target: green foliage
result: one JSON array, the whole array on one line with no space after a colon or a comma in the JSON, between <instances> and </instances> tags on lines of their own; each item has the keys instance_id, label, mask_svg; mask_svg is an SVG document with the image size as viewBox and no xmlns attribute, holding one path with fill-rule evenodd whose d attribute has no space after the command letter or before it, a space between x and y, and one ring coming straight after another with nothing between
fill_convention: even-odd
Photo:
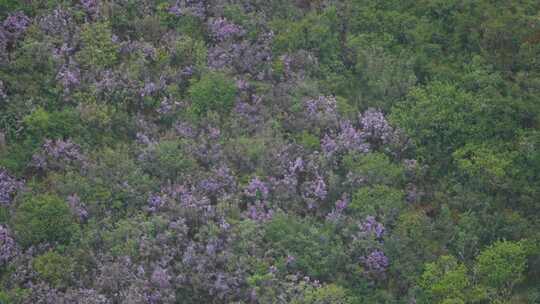
<instances>
[{"instance_id":1,"label":"green foliage","mask_svg":"<svg viewBox=\"0 0 540 304\"><path fill-rule=\"evenodd\" d=\"M192 102L190 110L195 116L205 116L210 111L214 111L226 115L233 107L237 90L235 83L232 79L222 72L209 72L202 75L201 79L193 83L189 89L189 94Z\"/></svg>"},{"instance_id":2,"label":"green foliage","mask_svg":"<svg viewBox=\"0 0 540 304\"><path fill-rule=\"evenodd\" d=\"M285 267L287 255L294 256L297 269L314 278L323 279L335 279L340 276L344 266L347 261L347 257L344 252L343 244L330 227L316 225L307 220L302 220L291 216L279 215L273 218L268 224L264 226L264 236L263 240L267 247L271 256L277 259L279 267ZM311 250L304 250L309 247Z\"/></svg>"},{"instance_id":3,"label":"green foliage","mask_svg":"<svg viewBox=\"0 0 540 304\"><path fill-rule=\"evenodd\" d=\"M297 304L352 304L351 299L347 295L346 290L339 286L334 284L330 284L320 288L307 290L305 294L303 299L299 300L295 300L290 303Z\"/></svg>"},{"instance_id":4,"label":"green foliage","mask_svg":"<svg viewBox=\"0 0 540 304\"><path fill-rule=\"evenodd\" d=\"M494 189L507 187L508 180L507 180L511 169L512 161L508 156L501 153L498 153L487 147L474 145L467 145L453 153L453 157L456 162L459 169L470 177L472 181L479 181L483 187Z\"/></svg>"},{"instance_id":5,"label":"green foliage","mask_svg":"<svg viewBox=\"0 0 540 304\"><path fill-rule=\"evenodd\" d=\"M370 215L378 217L386 224L392 223L398 215L401 210L405 207L404 200L404 195L403 191L384 185L376 185L372 187L363 187L359 189L354 193L350 206L351 211L360 218Z\"/></svg>"},{"instance_id":6,"label":"green foliage","mask_svg":"<svg viewBox=\"0 0 540 304\"><path fill-rule=\"evenodd\" d=\"M444 255L446 256L440 256L436 262L428 263L425 265L425 269L419 281L419 285L423 290L425 294L424 303L460 303L464 303L467 298L466 294L471 286L471 283L467 274L467 269L465 265L461 264L452 256Z\"/></svg>"},{"instance_id":7,"label":"green foliage","mask_svg":"<svg viewBox=\"0 0 540 304\"><path fill-rule=\"evenodd\" d=\"M47 242L65 244L69 242L77 230L77 226L74 221L69 208L66 202L58 196L47 194L26 197L18 207L13 222L13 226L18 240L23 246L37 245L43 242Z\"/></svg>"},{"instance_id":8,"label":"green foliage","mask_svg":"<svg viewBox=\"0 0 540 304\"><path fill-rule=\"evenodd\" d=\"M375 152L373 153L364 154L356 153L351 153L345 156L343 160L343 165L344 169L355 174L355 175L363 178L370 185L382 184L391 186L392 185L399 185L403 181L404 171L402 167L396 164L392 163L390 159L384 154Z\"/></svg>"},{"instance_id":9,"label":"green foliage","mask_svg":"<svg viewBox=\"0 0 540 304\"><path fill-rule=\"evenodd\" d=\"M525 248L521 242L503 241L498 241L482 251L476 260L475 270L481 283L493 292L504 297L508 296L516 285L523 281L526 267L527 258Z\"/></svg>"},{"instance_id":10,"label":"green foliage","mask_svg":"<svg viewBox=\"0 0 540 304\"><path fill-rule=\"evenodd\" d=\"M206 64L207 58L207 49L203 41L194 39L188 36L183 36L175 43L175 47L172 52L171 59L171 64L178 66L190 66L192 65L201 68Z\"/></svg>"},{"instance_id":11,"label":"green foliage","mask_svg":"<svg viewBox=\"0 0 540 304\"><path fill-rule=\"evenodd\" d=\"M35 271L38 273L39 277L53 286L58 287L66 286L69 282L72 270L72 262L70 258L65 256L61 255L54 251L50 251L35 258L34 259L32 264Z\"/></svg>"},{"instance_id":12,"label":"green foliage","mask_svg":"<svg viewBox=\"0 0 540 304\"><path fill-rule=\"evenodd\" d=\"M73 109L67 108L61 111L48 112L42 108L38 108L30 114L24 117L24 124L27 130L25 130L29 140L33 142L39 142L45 138L54 139L77 136L83 132L78 115Z\"/></svg>"},{"instance_id":13,"label":"green foliage","mask_svg":"<svg viewBox=\"0 0 540 304\"><path fill-rule=\"evenodd\" d=\"M153 164L152 173L165 179L170 179L175 180L180 176L188 173L197 166L196 160L187 153L184 148L186 144L182 141L176 140L162 140L155 148L156 163Z\"/></svg>"},{"instance_id":14,"label":"green foliage","mask_svg":"<svg viewBox=\"0 0 540 304\"><path fill-rule=\"evenodd\" d=\"M465 142L476 135L476 119L473 110L475 101L473 96L453 85L437 82L422 88L413 89L405 101L394 108L391 116L392 120L404 129L414 142L420 155L427 161L433 163L436 159L442 167L449 162L451 153L463 146Z\"/></svg>"},{"instance_id":15,"label":"green foliage","mask_svg":"<svg viewBox=\"0 0 540 304\"><path fill-rule=\"evenodd\" d=\"M104 68L109 67L115 64L118 58L119 47L112 40L112 34L110 25L107 23L95 23L91 24L87 24L82 28L81 37L83 45L81 50L77 53L76 57L80 64L87 67L102 67Z\"/></svg>"}]
</instances>

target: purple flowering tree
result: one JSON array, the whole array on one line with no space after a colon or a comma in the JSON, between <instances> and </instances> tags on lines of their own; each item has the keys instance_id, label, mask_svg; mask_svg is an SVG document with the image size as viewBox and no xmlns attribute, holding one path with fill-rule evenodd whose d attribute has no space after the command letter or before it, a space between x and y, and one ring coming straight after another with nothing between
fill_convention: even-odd
<instances>
[{"instance_id":1,"label":"purple flowering tree","mask_svg":"<svg viewBox=\"0 0 540 304\"><path fill-rule=\"evenodd\" d=\"M23 186L23 182L19 181L13 177L4 169L0 167L0 205L5 205L9 206L12 202L15 195Z\"/></svg>"}]
</instances>

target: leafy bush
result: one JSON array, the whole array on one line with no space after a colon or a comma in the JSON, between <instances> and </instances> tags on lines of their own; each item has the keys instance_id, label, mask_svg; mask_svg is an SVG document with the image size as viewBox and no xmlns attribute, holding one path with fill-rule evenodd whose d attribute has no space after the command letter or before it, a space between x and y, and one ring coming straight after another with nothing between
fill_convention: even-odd
<instances>
[{"instance_id":1,"label":"leafy bush","mask_svg":"<svg viewBox=\"0 0 540 304\"><path fill-rule=\"evenodd\" d=\"M49 194L43 194L25 198L21 204L17 207L17 211L13 221L14 228L18 241L25 246L36 245L45 242L65 244L69 242L78 229L72 217L69 207L66 202L57 196Z\"/></svg>"},{"instance_id":2,"label":"leafy bush","mask_svg":"<svg viewBox=\"0 0 540 304\"><path fill-rule=\"evenodd\" d=\"M193 83L189 89L189 92L192 103L190 108L191 112L197 116L205 116L210 111L214 111L223 114L227 114L233 107L237 91L236 86L233 80L225 74L220 72L209 72L202 75L201 79Z\"/></svg>"}]
</instances>

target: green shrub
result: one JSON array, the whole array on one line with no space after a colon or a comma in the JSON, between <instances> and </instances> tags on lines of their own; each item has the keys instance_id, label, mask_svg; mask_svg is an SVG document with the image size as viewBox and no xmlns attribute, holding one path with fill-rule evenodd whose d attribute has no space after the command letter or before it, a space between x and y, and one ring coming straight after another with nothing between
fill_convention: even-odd
<instances>
[{"instance_id":1,"label":"green shrub","mask_svg":"<svg viewBox=\"0 0 540 304\"><path fill-rule=\"evenodd\" d=\"M59 287L67 285L71 275L72 270L72 262L70 258L61 255L53 251L50 251L37 257L33 261L33 268L38 274L40 278L49 283L53 286Z\"/></svg>"},{"instance_id":2,"label":"green shrub","mask_svg":"<svg viewBox=\"0 0 540 304\"><path fill-rule=\"evenodd\" d=\"M527 258L525 248L521 242L503 241L499 241L482 251L476 260L475 269L478 275L480 283L499 295L508 296L511 292L515 285L523 281Z\"/></svg>"},{"instance_id":3,"label":"green shrub","mask_svg":"<svg viewBox=\"0 0 540 304\"><path fill-rule=\"evenodd\" d=\"M105 23L92 23L90 24L85 24L81 33L81 38L83 45L81 51L76 54L77 58L80 64L87 67L110 67L117 61L119 46L112 41L112 32L109 24Z\"/></svg>"},{"instance_id":4,"label":"green shrub","mask_svg":"<svg viewBox=\"0 0 540 304\"><path fill-rule=\"evenodd\" d=\"M76 232L77 228L67 203L59 197L54 195L45 194L30 197L24 200L17 208L14 219L14 227L18 241L24 246L36 245L43 242L60 243L64 244L69 242L73 234Z\"/></svg>"},{"instance_id":5,"label":"green shrub","mask_svg":"<svg viewBox=\"0 0 540 304\"><path fill-rule=\"evenodd\" d=\"M237 89L235 83L232 78L221 72L210 72L203 75L200 80L193 83L189 89L189 92L192 103L190 110L195 116L205 116L210 111L214 111L222 114L226 114L233 108Z\"/></svg>"}]
</instances>

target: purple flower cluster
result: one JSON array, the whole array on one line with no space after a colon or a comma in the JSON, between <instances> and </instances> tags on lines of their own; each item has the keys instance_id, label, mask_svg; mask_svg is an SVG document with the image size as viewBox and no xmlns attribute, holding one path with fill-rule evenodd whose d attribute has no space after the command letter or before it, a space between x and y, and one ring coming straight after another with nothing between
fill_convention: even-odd
<instances>
[{"instance_id":1,"label":"purple flower cluster","mask_svg":"<svg viewBox=\"0 0 540 304\"><path fill-rule=\"evenodd\" d=\"M265 182L263 182L257 177L252 178L252 179L244 190L244 193L247 197L251 198L255 198L264 199L268 198L269 193L269 189Z\"/></svg>"},{"instance_id":2,"label":"purple flower cluster","mask_svg":"<svg viewBox=\"0 0 540 304\"><path fill-rule=\"evenodd\" d=\"M236 188L236 180L229 167L224 165L216 169L212 170L211 175L207 178L202 180L199 184L199 189L204 192L209 194L216 195L222 195L233 192Z\"/></svg>"},{"instance_id":3,"label":"purple flower cluster","mask_svg":"<svg viewBox=\"0 0 540 304\"><path fill-rule=\"evenodd\" d=\"M378 276L382 276L387 269L389 265L389 261L383 251L376 249L370 253L366 256L361 259L361 261L365 268L367 273L371 275Z\"/></svg>"},{"instance_id":4,"label":"purple flower cluster","mask_svg":"<svg viewBox=\"0 0 540 304\"><path fill-rule=\"evenodd\" d=\"M23 182L19 181L13 177L4 169L0 168L0 205L10 205L17 191L21 189L23 185Z\"/></svg>"},{"instance_id":5,"label":"purple flower cluster","mask_svg":"<svg viewBox=\"0 0 540 304\"><path fill-rule=\"evenodd\" d=\"M74 216L80 221L84 221L88 218L89 214L85 205L82 201L81 203L80 197L76 194L73 194L68 196L67 201L71 211Z\"/></svg>"},{"instance_id":6,"label":"purple flower cluster","mask_svg":"<svg viewBox=\"0 0 540 304\"><path fill-rule=\"evenodd\" d=\"M304 104L305 110L308 120L318 123L321 123L323 126L328 124L333 125L338 122L337 103L335 97L331 96L320 96L313 99L306 100Z\"/></svg>"},{"instance_id":7,"label":"purple flower cluster","mask_svg":"<svg viewBox=\"0 0 540 304\"><path fill-rule=\"evenodd\" d=\"M40 152L33 155L31 165L36 168L43 169L49 168L50 169L63 169L66 165L73 164L80 164L84 165L86 159L81 152L80 147L70 140L61 140L63 139L54 140L46 139Z\"/></svg>"},{"instance_id":8,"label":"purple flower cluster","mask_svg":"<svg viewBox=\"0 0 540 304\"><path fill-rule=\"evenodd\" d=\"M5 264L15 256L17 250L15 241L11 236L9 232L6 227L0 225L0 266L4 265Z\"/></svg>"},{"instance_id":9,"label":"purple flower cluster","mask_svg":"<svg viewBox=\"0 0 540 304\"><path fill-rule=\"evenodd\" d=\"M77 66L73 65L64 65L60 70L57 75L57 79L60 83L64 89L64 90L67 94L71 90L76 87L80 84L80 79L81 75L80 70Z\"/></svg>"},{"instance_id":10,"label":"purple flower cluster","mask_svg":"<svg viewBox=\"0 0 540 304\"><path fill-rule=\"evenodd\" d=\"M315 203L322 201L325 199L328 192L327 186L323 178L319 175L317 175L314 180L308 181L303 184L302 196L307 203L309 209L315 208Z\"/></svg>"},{"instance_id":11,"label":"purple flower cluster","mask_svg":"<svg viewBox=\"0 0 540 304\"><path fill-rule=\"evenodd\" d=\"M245 34L245 30L240 26L228 21L227 19L219 17L213 20L209 24L209 29L214 39L218 42L223 42L233 38L241 37Z\"/></svg>"},{"instance_id":12,"label":"purple flower cluster","mask_svg":"<svg viewBox=\"0 0 540 304\"><path fill-rule=\"evenodd\" d=\"M169 274L168 276L167 270L159 266L157 266L154 270L151 276L151 281L157 288L164 289L169 288L171 284L170 282L171 278Z\"/></svg>"},{"instance_id":13,"label":"purple flower cluster","mask_svg":"<svg viewBox=\"0 0 540 304\"><path fill-rule=\"evenodd\" d=\"M371 108L361 114L359 118L362 131L366 134L369 139L374 140L380 140L384 144L390 143L394 134L394 129L390 125L380 110L372 109Z\"/></svg>"},{"instance_id":14,"label":"purple flower cluster","mask_svg":"<svg viewBox=\"0 0 540 304\"><path fill-rule=\"evenodd\" d=\"M31 23L31 19L21 12L17 12L10 15L3 21L2 26L2 30L11 40L18 39L24 33Z\"/></svg>"},{"instance_id":15,"label":"purple flower cluster","mask_svg":"<svg viewBox=\"0 0 540 304\"><path fill-rule=\"evenodd\" d=\"M334 222L338 221L342 217L343 213L348 206L350 202L349 198L345 193L339 200L335 202L335 206L330 213L326 216L326 220Z\"/></svg>"},{"instance_id":16,"label":"purple flower cluster","mask_svg":"<svg viewBox=\"0 0 540 304\"><path fill-rule=\"evenodd\" d=\"M60 8L54 10L50 13L38 19L38 24L41 30L49 35L58 36L62 37L64 41L70 39L70 34L69 27L72 23L72 18L69 12Z\"/></svg>"},{"instance_id":17,"label":"purple flower cluster","mask_svg":"<svg viewBox=\"0 0 540 304\"><path fill-rule=\"evenodd\" d=\"M83 9L87 14L93 18L95 18L97 15L99 11L99 0L80 0L81 5Z\"/></svg>"},{"instance_id":18,"label":"purple flower cluster","mask_svg":"<svg viewBox=\"0 0 540 304\"><path fill-rule=\"evenodd\" d=\"M190 15L199 18L205 18L206 14L206 8L203 0L177 0L174 4L170 6L168 11L169 13L178 17L183 16Z\"/></svg>"},{"instance_id":19,"label":"purple flower cluster","mask_svg":"<svg viewBox=\"0 0 540 304\"><path fill-rule=\"evenodd\" d=\"M274 211L269 207L268 208L267 203L266 203L262 201L257 201L254 203L249 205L247 210L245 214L247 218L251 219L252 220L262 222L267 221L272 219Z\"/></svg>"},{"instance_id":20,"label":"purple flower cluster","mask_svg":"<svg viewBox=\"0 0 540 304\"><path fill-rule=\"evenodd\" d=\"M365 220L360 224L359 223L360 233L362 235L371 235L378 239L382 238L383 235L385 231L384 225L380 223L372 216L367 216Z\"/></svg>"}]
</instances>

